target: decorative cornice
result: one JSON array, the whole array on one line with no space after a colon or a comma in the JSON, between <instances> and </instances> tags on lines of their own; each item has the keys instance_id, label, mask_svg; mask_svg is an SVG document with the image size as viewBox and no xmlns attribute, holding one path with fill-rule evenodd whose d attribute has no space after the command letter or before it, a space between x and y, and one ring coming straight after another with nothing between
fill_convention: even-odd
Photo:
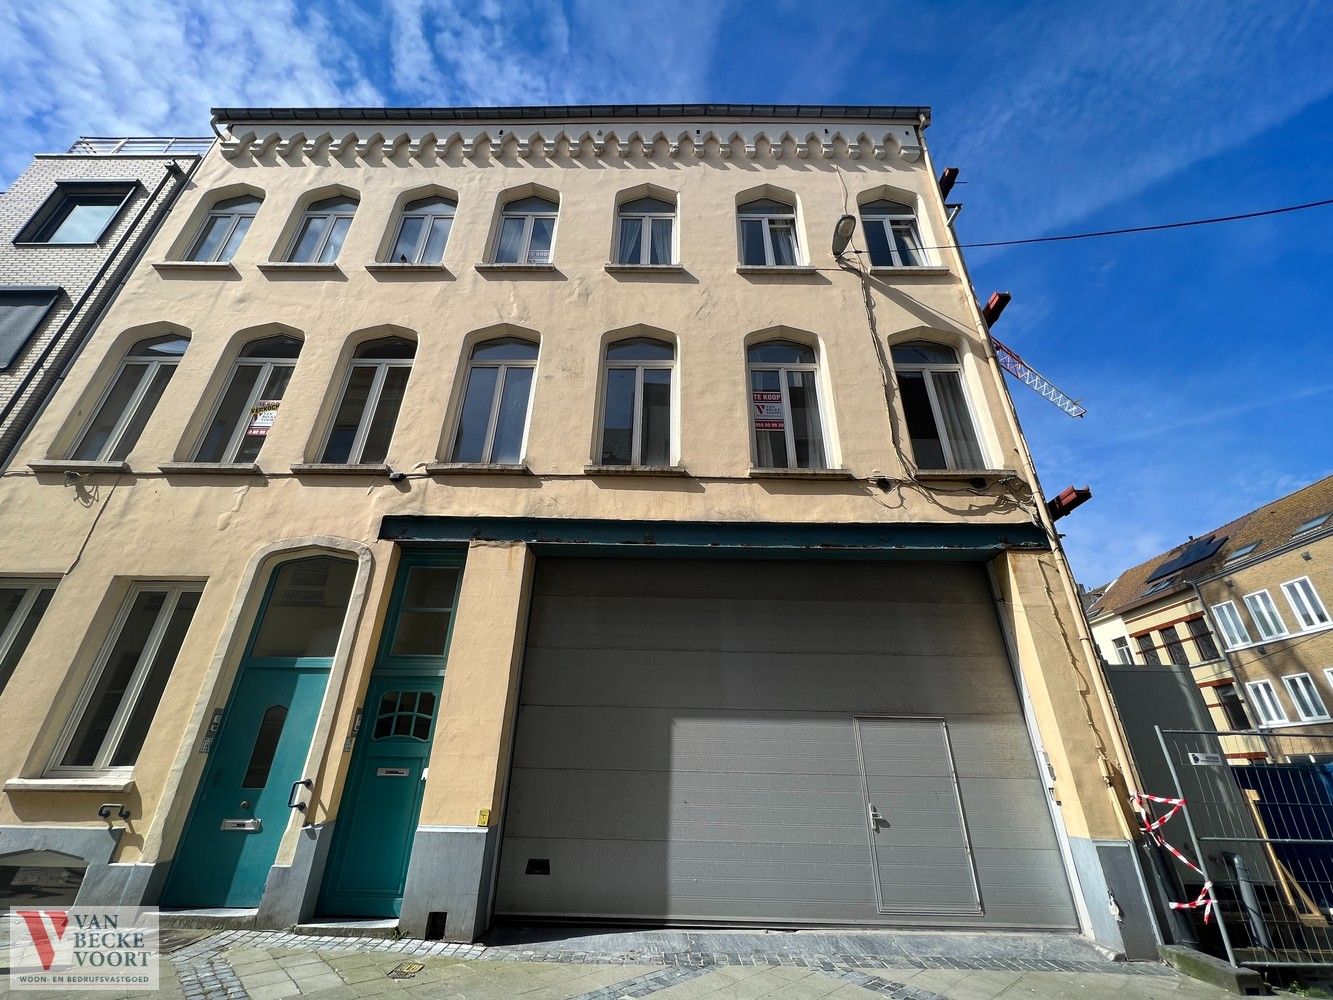
<instances>
[{"instance_id":1,"label":"decorative cornice","mask_svg":"<svg viewBox=\"0 0 1333 1000\"><path fill-rule=\"evenodd\" d=\"M440 129L408 125L384 131L372 128L339 127L313 132L296 125L272 127L266 123L262 131L238 126L225 136L220 147L224 158L275 156L290 161L327 155L334 159L392 159L401 155L424 161L454 157L477 160L498 159L542 160L596 158L642 158L650 160L702 159L714 154L723 159L807 159L854 160L872 158L883 161L895 157L915 164L923 151L916 125L896 124L867 129L860 123L832 123L815 128L800 124L769 123L737 127L696 124L647 124L630 128L624 122L543 129L540 123L520 123L517 128L479 125Z\"/></svg>"}]
</instances>

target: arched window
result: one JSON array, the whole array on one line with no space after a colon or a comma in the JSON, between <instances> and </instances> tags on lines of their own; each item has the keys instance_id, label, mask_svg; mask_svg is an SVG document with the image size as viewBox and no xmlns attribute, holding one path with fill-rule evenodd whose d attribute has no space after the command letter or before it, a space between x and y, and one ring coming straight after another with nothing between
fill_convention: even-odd
<instances>
[{"instance_id":1,"label":"arched window","mask_svg":"<svg viewBox=\"0 0 1333 1000\"><path fill-rule=\"evenodd\" d=\"M818 372L815 354L811 348L792 342L779 340L753 345L747 353L751 392L751 417L754 434L756 465L761 468L824 468L826 462L817 386Z\"/></svg>"},{"instance_id":2,"label":"arched window","mask_svg":"<svg viewBox=\"0 0 1333 1000\"><path fill-rule=\"evenodd\" d=\"M741 264L749 266L795 266L801 261L797 236L795 207L791 204L771 199L758 199L739 206L738 211L740 254Z\"/></svg>"},{"instance_id":3,"label":"arched window","mask_svg":"<svg viewBox=\"0 0 1333 1000\"><path fill-rule=\"evenodd\" d=\"M671 459L671 405L674 350L672 345L656 339L641 337L618 341L608 346L605 361L604 405L599 463L605 465L668 466Z\"/></svg>"},{"instance_id":4,"label":"arched window","mask_svg":"<svg viewBox=\"0 0 1333 1000\"><path fill-rule=\"evenodd\" d=\"M82 432L70 457L76 460L123 461L137 442L189 344L188 339L177 334L141 340L131 347L89 422Z\"/></svg>"},{"instance_id":5,"label":"arched window","mask_svg":"<svg viewBox=\"0 0 1333 1000\"><path fill-rule=\"evenodd\" d=\"M288 255L287 261L301 263L332 263L336 260L358 206L358 199L347 196L336 196L313 203L306 209Z\"/></svg>"},{"instance_id":6,"label":"arched window","mask_svg":"<svg viewBox=\"0 0 1333 1000\"><path fill-rule=\"evenodd\" d=\"M333 658L344 622L357 569L356 560L323 555L316 555L283 562L274 570L261 619L252 639L250 656L257 659L280 659Z\"/></svg>"},{"instance_id":7,"label":"arched window","mask_svg":"<svg viewBox=\"0 0 1333 1000\"><path fill-rule=\"evenodd\" d=\"M244 348L234 364L227 384L209 421L195 458L197 462L243 463L255 460L273 423L302 347L301 341L293 337L281 335L253 341Z\"/></svg>"},{"instance_id":8,"label":"arched window","mask_svg":"<svg viewBox=\"0 0 1333 1000\"><path fill-rule=\"evenodd\" d=\"M356 350L345 381L339 405L329 431L321 459L323 463L344 464L381 463L387 454L415 354L415 344L401 338L391 337L365 343Z\"/></svg>"},{"instance_id":9,"label":"arched window","mask_svg":"<svg viewBox=\"0 0 1333 1000\"><path fill-rule=\"evenodd\" d=\"M533 195L508 202L503 209L495 256L495 263L546 265L551 262L555 227L558 214L558 203Z\"/></svg>"},{"instance_id":10,"label":"arched window","mask_svg":"<svg viewBox=\"0 0 1333 1000\"><path fill-rule=\"evenodd\" d=\"M962 383L961 368L956 352L950 347L923 341L899 344L891 350L908 431L917 465L922 469L980 469L986 466Z\"/></svg>"},{"instance_id":11,"label":"arched window","mask_svg":"<svg viewBox=\"0 0 1333 1000\"><path fill-rule=\"evenodd\" d=\"M254 219L262 199L251 194L220 201L210 210L188 255L187 260L203 262L230 262L234 257Z\"/></svg>"},{"instance_id":12,"label":"arched window","mask_svg":"<svg viewBox=\"0 0 1333 1000\"><path fill-rule=\"evenodd\" d=\"M457 205L445 197L430 197L410 202L405 206L394 244L388 262L407 264L441 264Z\"/></svg>"},{"instance_id":13,"label":"arched window","mask_svg":"<svg viewBox=\"0 0 1333 1000\"><path fill-rule=\"evenodd\" d=\"M530 341L511 337L486 341L477 345L472 352L463 404L460 410L451 461L465 463L517 464L521 458L538 347Z\"/></svg>"},{"instance_id":14,"label":"arched window","mask_svg":"<svg viewBox=\"0 0 1333 1000\"><path fill-rule=\"evenodd\" d=\"M675 204L649 196L622 203L618 211L619 222L617 263L623 265L670 265L675 263L674 236Z\"/></svg>"},{"instance_id":15,"label":"arched window","mask_svg":"<svg viewBox=\"0 0 1333 1000\"><path fill-rule=\"evenodd\" d=\"M909 205L887 200L878 200L861 206L861 216L867 242L871 265L879 267L899 267L926 266L929 261L922 247L915 211Z\"/></svg>"}]
</instances>

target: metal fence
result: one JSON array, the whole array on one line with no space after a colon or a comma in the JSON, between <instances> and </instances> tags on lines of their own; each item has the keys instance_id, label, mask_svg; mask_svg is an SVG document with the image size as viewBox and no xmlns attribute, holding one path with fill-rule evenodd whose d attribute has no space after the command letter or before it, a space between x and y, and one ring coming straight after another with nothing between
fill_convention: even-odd
<instances>
[{"instance_id":1,"label":"metal fence","mask_svg":"<svg viewBox=\"0 0 1333 1000\"><path fill-rule=\"evenodd\" d=\"M213 141L213 137L81 137L69 148L69 153L74 154L107 156L118 155L126 156L139 155L202 155L207 152Z\"/></svg>"},{"instance_id":2,"label":"metal fence","mask_svg":"<svg viewBox=\"0 0 1333 1000\"><path fill-rule=\"evenodd\" d=\"M1291 729L1279 733L1157 729L1157 733L1175 785L1174 796L1186 800L1183 814L1189 843L1175 818L1160 831L1169 842L1194 855L1211 887L1221 942L1232 964L1260 967L1300 967L1333 966L1333 737ZM1177 862L1172 863L1184 899L1194 899L1203 890L1203 878Z\"/></svg>"}]
</instances>

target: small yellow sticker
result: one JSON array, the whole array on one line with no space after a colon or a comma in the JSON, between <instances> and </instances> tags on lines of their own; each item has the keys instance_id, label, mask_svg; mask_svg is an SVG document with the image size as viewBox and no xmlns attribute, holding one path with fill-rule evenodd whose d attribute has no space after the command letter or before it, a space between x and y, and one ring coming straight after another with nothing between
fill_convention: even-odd
<instances>
[{"instance_id":1,"label":"small yellow sticker","mask_svg":"<svg viewBox=\"0 0 1333 1000\"><path fill-rule=\"evenodd\" d=\"M479 809L477 826L481 827L485 827L489 826L489 823L491 811L489 808Z\"/></svg>"}]
</instances>

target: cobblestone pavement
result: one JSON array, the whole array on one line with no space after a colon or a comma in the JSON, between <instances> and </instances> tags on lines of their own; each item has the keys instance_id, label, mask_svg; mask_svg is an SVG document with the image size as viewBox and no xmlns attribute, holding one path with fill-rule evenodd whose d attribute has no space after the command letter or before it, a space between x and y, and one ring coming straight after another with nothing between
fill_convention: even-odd
<instances>
[{"instance_id":1,"label":"cobblestone pavement","mask_svg":"<svg viewBox=\"0 0 1333 1000\"><path fill-rule=\"evenodd\" d=\"M994 944L994 936L904 935L783 935L704 933L623 934L589 938L572 935L483 946L409 940L307 936L273 931L164 929L160 996L181 1000L282 1000L294 997L340 1000L386 996L461 998L468 1000L618 1000L651 996L656 1000L760 1000L850 1000L891 997L895 1000L1042 1000L1220 1000L1231 995L1181 977L1159 964L1107 962L1083 941L1033 936L1034 944ZM24 991L16 996L38 998L56 996L107 1000L119 994L107 991L59 994ZM127 1000L144 997L144 993L126 993Z\"/></svg>"}]
</instances>

